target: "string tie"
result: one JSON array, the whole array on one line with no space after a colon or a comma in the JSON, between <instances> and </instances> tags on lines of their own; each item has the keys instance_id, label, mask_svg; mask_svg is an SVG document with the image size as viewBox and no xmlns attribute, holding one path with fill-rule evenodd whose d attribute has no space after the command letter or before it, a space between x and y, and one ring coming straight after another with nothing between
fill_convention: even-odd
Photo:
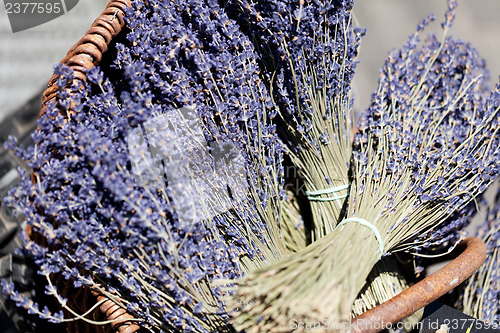
<instances>
[{"instance_id":1,"label":"string tie","mask_svg":"<svg viewBox=\"0 0 500 333\"><path fill-rule=\"evenodd\" d=\"M348 194L347 193L343 195L338 196L336 195L329 197L324 198L319 196L323 195L328 194L336 193L349 188L349 184L345 184L347 185L343 185L326 189L313 191L307 191L305 192L307 197L310 201L332 201L347 198Z\"/></svg>"},{"instance_id":2,"label":"string tie","mask_svg":"<svg viewBox=\"0 0 500 333\"><path fill-rule=\"evenodd\" d=\"M385 252L384 247L384 242L380 233L378 229L375 225L368 221L364 219L357 217L351 217L346 219L345 219L337 225L336 229L337 228L347 223L352 222L358 223L370 229L374 234L378 242L380 255L379 256L379 260Z\"/></svg>"}]
</instances>

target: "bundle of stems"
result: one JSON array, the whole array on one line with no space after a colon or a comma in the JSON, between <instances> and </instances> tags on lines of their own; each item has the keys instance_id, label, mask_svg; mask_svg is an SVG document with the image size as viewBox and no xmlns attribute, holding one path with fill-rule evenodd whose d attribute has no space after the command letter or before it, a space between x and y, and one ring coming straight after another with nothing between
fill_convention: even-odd
<instances>
[{"instance_id":1,"label":"bundle of stems","mask_svg":"<svg viewBox=\"0 0 500 333\"><path fill-rule=\"evenodd\" d=\"M418 251L443 239L443 230L450 230L451 226L443 224L453 213L462 209L486 188L497 175L499 167L499 139L500 95L498 86L488 95L485 91L484 65L470 45L445 36L455 13L446 12L442 41L432 36L419 48L419 33L414 34L401 50L395 51L386 62L372 106L363 117L354 145L355 151L351 168L353 175L348 202L346 218L330 233L298 252L240 279L233 288L235 293L229 305L240 311L235 319L236 327L256 331L267 330L274 331L289 324L290 319L307 322L320 321L326 318L338 323L349 318L352 304L364 284L372 268L384 254L404 250ZM418 30L422 30L429 20L425 20Z\"/></svg>"},{"instance_id":2,"label":"bundle of stems","mask_svg":"<svg viewBox=\"0 0 500 333\"><path fill-rule=\"evenodd\" d=\"M377 263L368 276L367 281L364 287L353 304L352 312L352 316L355 317L376 306L392 298L409 287L409 285L402 273L402 270L393 256L388 256ZM293 253L301 250L307 246L306 231L304 227L303 211L300 206L298 199L291 190L286 190L286 199L282 205L282 224L283 238L287 249ZM423 311L417 311L416 313L403 320L404 328L409 331L422 319Z\"/></svg>"},{"instance_id":3,"label":"bundle of stems","mask_svg":"<svg viewBox=\"0 0 500 333\"><path fill-rule=\"evenodd\" d=\"M348 175L349 163L352 154L351 149L352 129L350 100L341 97L327 98L324 90L320 92L314 88L317 82L308 85L308 96L312 103L313 109L311 117L311 127L308 137L304 137L299 133L295 124L286 121L279 127L293 162L300 170L307 190L304 194L308 197L312 212L312 221L311 240L316 241L333 231L341 216L348 195L349 183ZM305 76L316 78L311 68ZM334 111L327 116L327 108ZM323 143L318 143L321 139L325 138ZM296 150L290 147L301 147Z\"/></svg>"},{"instance_id":4,"label":"bundle of stems","mask_svg":"<svg viewBox=\"0 0 500 333\"><path fill-rule=\"evenodd\" d=\"M86 71L87 83L83 89L72 86L74 72L66 66L56 66L57 86L69 88L58 91L58 105L51 104L39 122L39 130L34 134L35 147L20 153L31 160L36 185L25 172L20 186L11 192L11 200L26 216L27 224L48 241L50 248L38 245L26 236L23 245L25 254L31 256L39 267L39 274L48 277L57 272L77 288L86 287L99 291L138 319L141 326L152 331L195 332L228 331L230 326L220 290L212 281L223 278L232 279L261 266L263 262L281 258L285 250L277 225L280 219L282 194L282 146L271 121L276 113L267 88L261 80L253 46L215 0L197 1L137 1L127 9L127 34L119 36L97 68ZM43 318L58 322L81 319L96 323L74 312L75 318L63 318L62 313L52 314L29 299L20 298L10 283L6 289L18 305ZM78 111L67 121L60 114L66 114L70 105L78 105ZM67 309L65 300L54 287L49 292Z\"/></svg>"},{"instance_id":5,"label":"bundle of stems","mask_svg":"<svg viewBox=\"0 0 500 333\"><path fill-rule=\"evenodd\" d=\"M392 256L388 256L381 259L374 267L367 278L367 282L363 289L358 296L358 298L354 301L352 309L352 316L356 317L388 300L410 287L406 279L402 274L402 269L399 267L398 260ZM402 320L404 331L411 332L423 317L423 308L413 314Z\"/></svg>"}]
</instances>

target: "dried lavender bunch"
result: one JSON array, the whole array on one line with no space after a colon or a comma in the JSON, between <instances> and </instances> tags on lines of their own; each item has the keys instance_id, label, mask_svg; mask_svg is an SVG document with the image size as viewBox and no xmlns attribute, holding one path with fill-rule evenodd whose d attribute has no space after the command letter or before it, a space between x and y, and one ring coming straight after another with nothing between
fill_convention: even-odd
<instances>
[{"instance_id":1,"label":"dried lavender bunch","mask_svg":"<svg viewBox=\"0 0 500 333\"><path fill-rule=\"evenodd\" d=\"M276 227L282 198L282 147L271 121L276 113L267 88L260 79L254 51L251 44L215 1L134 1L127 13L128 34L110 50L114 60L103 60L102 67L87 72L88 86L60 90L58 108L54 104L40 120L39 130L34 136L35 146L19 152L29 161L37 182L32 183L28 174L22 173L23 182L11 193L9 200L24 213L30 226L47 240L48 249L25 237L23 250L34 258L43 276L58 272L79 287L85 286L99 290L140 319L140 325L155 331L201 332L230 330L220 288L213 284L214 279L235 279L264 261L280 257L285 249ZM50 315L28 300L19 300L9 284L4 287L20 304L55 321L64 321L61 314ZM61 66L56 69L59 87L67 87L73 78L70 69ZM65 301L52 286L46 292L55 295L65 308ZM228 164L245 174L225 172ZM226 191L225 197L219 191L221 182ZM148 172L156 166L159 173ZM66 112L73 105L74 114Z\"/></svg>"},{"instance_id":2,"label":"dried lavender bunch","mask_svg":"<svg viewBox=\"0 0 500 333\"><path fill-rule=\"evenodd\" d=\"M390 256L378 262L372 270L367 278L366 284L354 302L352 309L352 316L355 317L376 306L392 298L409 287L408 283L403 275L401 270L393 256ZM297 252L303 249L308 245L303 215L306 214L301 208L298 198L294 195L294 191L287 189L286 194L286 199L283 203L282 209L283 211L281 224L286 247L292 252ZM419 311L403 321L404 327L409 331L422 319L423 311Z\"/></svg>"},{"instance_id":3,"label":"dried lavender bunch","mask_svg":"<svg viewBox=\"0 0 500 333\"><path fill-rule=\"evenodd\" d=\"M282 121L278 127L287 145L294 164L298 166L308 191L299 191L298 195L309 197L312 210L312 233L307 239L295 228L284 228L286 243L294 252L304 247L303 240L316 240L332 231L345 212L343 208L348 192L348 168L351 155L351 100L349 94L352 77L355 71L357 50L364 31L352 25L351 14L353 1L271 1L238 1L240 7L239 20L253 40L261 54L261 65L265 68L264 75L275 93L274 98L281 111ZM370 301L380 304L403 290L407 284L401 277L385 275L371 279L368 284L374 282L373 288L378 289L381 285L380 281L401 286L392 293L375 293L383 297ZM284 214L282 225L287 226L288 214Z\"/></svg>"},{"instance_id":4,"label":"dried lavender bunch","mask_svg":"<svg viewBox=\"0 0 500 333\"><path fill-rule=\"evenodd\" d=\"M350 87L356 64L357 49L364 31L352 26L351 17L352 1L310 1L276 0L270 1L234 0L228 2L230 6L239 8L234 15L239 21L243 31L251 38L258 50L265 80L272 90L274 101L281 112L278 129L288 149L293 162L299 169L305 183L307 191L301 194L309 198L312 210L312 241L318 239L332 231L339 219L347 195L349 182L348 175L352 135Z\"/></svg>"},{"instance_id":5,"label":"dried lavender bunch","mask_svg":"<svg viewBox=\"0 0 500 333\"><path fill-rule=\"evenodd\" d=\"M419 33L430 20L425 19L418 30L402 48L391 53L382 70L378 89L372 99L372 104L360 121L359 133L355 137L352 167L353 179L350 190L346 219L333 232L293 255L252 273L240 281L235 288L233 307L240 307L239 315L235 320L239 328L266 329L272 330L287 324L290 317L300 321L319 321L327 317L334 322L348 319L352 303L373 266L384 254L406 250L417 252L443 239L456 225L445 222L453 213L461 210L489 185L499 173L500 85L488 94L486 90L486 74L484 62L470 44L446 36L450 21L445 21L443 37L431 36L420 45ZM454 17L451 5L446 18ZM351 259L354 251L357 260Z\"/></svg>"},{"instance_id":6,"label":"dried lavender bunch","mask_svg":"<svg viewBox=\"0 0 500 333\"><path fill-rule=\"evenodd\" d=\"M292 160L304 178L307 191L299 191L298 195L309 197L312 213L312 234L307 238L295 227L289 229L287 202L285 204L282 224L287 247L295 252L305 247L304 241L316 240L332 231L342 217L342 211L348 192L348 168L351 155L351 100L349 96L350 86L356 63L357 50L363 31L352 26L351 15L353 1L318 1L237 1L241 8L239 20L253 40L261 54L261 64L265 70L263 74L275 93L274 97L282 117L278 127L288 147ZM388 285L394 282L392 276L384 275L376 281L384 280ZM408 286L401 278L396 284L400 286ZM373 301L381 303L389 298L384 297ZM399 288L390 297L404 290ZM290 223L297 224L292 217ZM380 282L372 287L377 288Z\"/></svg>"},{"instance_id":7,"label":"dried lavender bunch","mask_svg":"<svg viewBox=\"0 0 500 333\"><path fill-rule=\"evenodd\" d=\"M483 224L476 232L476 236L481 237L487 246L487 256L484 264L461 288L462 295L456 305L458 309L471 316L487 322L491 325L500 325L500 286L499 284L500 276L500 192L497 182L497 190L496 201L489 209Z\"/></svg>"}]
</instances>

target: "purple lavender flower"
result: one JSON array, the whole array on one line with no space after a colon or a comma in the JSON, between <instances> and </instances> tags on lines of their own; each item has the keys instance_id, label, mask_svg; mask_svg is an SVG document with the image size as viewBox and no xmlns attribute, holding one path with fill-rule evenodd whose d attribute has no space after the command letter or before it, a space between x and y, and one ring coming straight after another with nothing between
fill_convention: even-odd
<instances>
[{"instance_id":1,"label":"purple lavender flower","mask_svg":"<svg viewBox=\"0 0 500 333\"><path fill-rule=\"evenodd\" d=\"M281 129L290 149L296 151L312 148L321 154L317 141L320 136L328 138L327 128L320 128L318 134L310 131L316 126L314 117L324 117L323 121L330 120L337 126L343 126L336 117L340 114L341 118L348 116L335 109L345 104L349 107L348 93L356 65L357 49L364 30L352 27L350 13L353 3L349 0L333 1L291 1L287 0L267 1L245 1L229 1L227 6L240 7L240 11L233 10L235 16L242 26L245 33L251 36L258 49L266 80L273 87L274 97L285 122L289 122L295 129L285 127ZM331 144L332 140L350 140L342 137L336 138L330 137L330 140L322 140L323 145ZM322 108L318 110L320 101L314 100L320 96L324 98L321 102Z\"/></svg>"},{"instance_id":2,"label":"purple lavender flower","mask_svg":"<svg viewBox=\"0 0 500 333\"><path fill-rule=\"evenodd\" d=\"M365 148L371 136L375 149L381 149L378 144L388 148L384 158L391 167L386 172L385 178L393 184L395 190L406 182L398 179L408 168L412 169L411 186L401 194L402 199L416 194L420 203L411 210L416 211L434 202L442 202L444 217L456 214L453 218L432 227L427 231L421 230L414 243L425 247L434 246L457 237L456 231L466 222L470 212L469 202L483 191L493 180L498 172L498 153L493 142L489 143L496 130L498 113L498 87L490 93L488 86L489 73L484 62L470 44L451 37L441 41L435 36L431 36L419 47L419 36L415 33L403 47L391 53L382 70L377 93L373 95L371 107L363 114L359 124L360 131L355 140L355 159L360 168L359 175L363 174L366 166L361 160L367 153ZM457 185L455 179L466 176L467 182ZM395 201L391 200L387 208L391 207Z\"/></svg>"},{"instance_id":3,"label":"purple lavender flower","mask_svg":"<svg viewBox=\"0 0 500 333\"><path fill-rule=\"evenodd\" d=\"M304 126L306 133L311 129L310 117L313 113L314 102L310 100L310 90L326 90L326 97L331 98L337 95L347 98L356 65L357 48L364 31L351 26L351 12L353 1L349 0L329 1L292 1L288 0L258 1L233 1L241 7L241 12L236 14L243 27L245 33L250 35L258 46L267 79L273 84L280 109L286 116L286 120L293 120L296 125ZM322 115L330 117L336 112L327 101ZM232 0L226 2L233 4Z\"/></svg>"},{"instance_id":4,"label":"purple lavender flower","mask_svg":"<svg viewBox=\"0 0 500 333\"><path fill-rule=\"evenodd\" d=\"M447 10L445 13L445 20L446 21L442 22L442 26L444 29L448 29L452 26L455 19L456 13L456 9L458 5L458 1L456 0L448 0L447 2L447 6L448 6Z\"/></svg>"}]
</instances>

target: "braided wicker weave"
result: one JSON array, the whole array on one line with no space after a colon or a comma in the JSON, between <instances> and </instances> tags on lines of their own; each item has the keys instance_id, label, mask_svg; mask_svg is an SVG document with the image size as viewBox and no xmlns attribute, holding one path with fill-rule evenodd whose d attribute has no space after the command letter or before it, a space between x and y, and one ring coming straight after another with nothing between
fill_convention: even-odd
<instances>
[{"instance_id":1,"label":"braided wicker weave","mask_svg":"<svg viewBox=\"0 0 500 333\"><path fill-rule=\"evenodd\" d=\"M111 41L121 30L125 24L124 17L124 8L130 5L130 0L112 0L107 6L100 16L94 21L91 27L86 33L68 52L65 58L60 61L73 69L74 75L74 84L79 84L86 81L86 77L85 72L95 66L101 61L103 53L106 52ZM48 88L44 91L43 96L41 115L46 111L48 103L56 100L58 90L65 87L59 87L56 85L57 75L54 74L49 81Z\"/></svg>"}]
</instances>

